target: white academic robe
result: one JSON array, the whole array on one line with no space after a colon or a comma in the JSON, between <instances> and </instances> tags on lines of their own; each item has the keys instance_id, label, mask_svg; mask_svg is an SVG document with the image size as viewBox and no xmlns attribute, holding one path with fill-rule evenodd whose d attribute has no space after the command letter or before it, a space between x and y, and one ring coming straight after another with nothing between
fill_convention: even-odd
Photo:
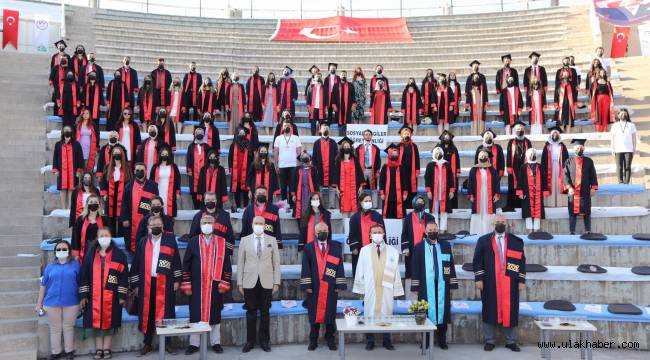
<instances>
[{"instance_id":1,"label":"white academic robe","mask_svg":"<svg viewBox=\"0 0 650 360\"><path fill-rule=\"evenodd\" d=\"M381 251L386 254L386 261L384 269L378 269L383 275L383 279L392 278L392 282L382 281L381 287L382 291L381 298L381 305L379 313L375 313L375 305L377 298L374 273L376 273L373 267L373 257L377 260L376 245L371 243L362 248L359 255L353 289L353 293L364 295L364 315L372 317L389 316L393 314L393 308L394 298L400 296L404 296L404 290L402 285L399 264L399 253L394 247L385 245Z\"/></svg>"}]
</instances>

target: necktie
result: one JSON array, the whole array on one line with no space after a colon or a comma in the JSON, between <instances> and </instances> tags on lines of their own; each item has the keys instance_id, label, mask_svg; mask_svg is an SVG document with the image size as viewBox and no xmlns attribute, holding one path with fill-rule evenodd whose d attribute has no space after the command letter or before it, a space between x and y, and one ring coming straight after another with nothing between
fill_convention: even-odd
<instances>
[{"instance_id":1,"label":"necktie","mask_svg":"<svg viewBox=\"0 0 650 360\"><path fill-rule=\"evenodd\" d=\"M321 245L320 244L321 248L321 253L324 254L325 254L325 243L323 242L320 243Z\"/></svg>"},{"instance_id":2,"label":"necktie","mask_svg":"<svg viewBox=\"0 0 650 360\"><path fill-rule=\"evenodd\" d=\"M499 256L502 263L503 261L503 253L502 242L503 236L501 235L497 237L497 243L499 251Z\"/></svg>"},{"instance_id":3,"label":"necktie","mask_svg":"<svg viewBox=\"0 0 650 360\"><path fill-rule=\"evenodd\" d=\"M366 168L370 168L371 167L370 160L371 152L370 145L366 144L365 147L364 159Z\"/></svg>"},{"instance_id":4,"label":"necktie","mask_svg":"<svg viewBox=\"0 0 650 360\"><path fill-rule=\"evenodd\" d=\"M258 237L257 240L257 253L258 257L260 257L262 252L261 238Z\"/></svg>"},{"instance_id":5,"label":"necktie","mask_svg":"<svg viewBox=\"0 0 650 360\"><path fill-rule=\"evenodd\" d=\"M381 249L380 245L377 245L377 254L379 258L381 253Z\"/></svg>"}]
</instances>

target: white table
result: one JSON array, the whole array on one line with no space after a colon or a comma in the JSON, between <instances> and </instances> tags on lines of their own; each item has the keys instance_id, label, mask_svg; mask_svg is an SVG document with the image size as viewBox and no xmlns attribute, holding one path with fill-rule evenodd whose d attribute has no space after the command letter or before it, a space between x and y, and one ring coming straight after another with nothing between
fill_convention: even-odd
<instances>
[{"instance_id":1,"label":"white table","mask_svg":"<svg viewBox=\"0 0 650 360\"><path fill-rule=\"evenodd\" d=\"M569 319L565 318L558 321L553 321L553 319L545 320L535 320L535 324L540 330L540 341L542 345L540 348L541 358L549 360L551 359L551 348L549 345L551 342L551 335L553 332L564 333L578 333L579 337L581 359L592 360L592 347L590 346L583 347L581 342L586 341L590 344L593 340L593 334L597 331L596 327L587 321L582 319ZM560 323L569 323L574 326L564 326ZM556 345L554 348L563 349Z\"/></svg>"},{"instance_id":2,"label":"white table","mask_svg":"<svg viewBox=\"0 0 650 360\"><path fill-rule=\"evenodd\" d=\"M159 354L158 358L161 360L165 360L165 338L168 336L179 336L196 334L200 334L200 360L207 360L207 334L212 330L208 323L200 322L198 323L189 323L185 325L179 325L182 326L190 326L186 328L179 328L173 325L164 327L156 327L156 331L159 338Z\"/></svg>"},{"instance_id":3,"label":"white table","mask_svg":"<svg viewBox=\"0 0 650 360\"><path fill-rule=\"evenodd\" d=\"M395 316L394 317L385 319L377 318L376 320L361 317L365 324L360 324L348 325L345 319L337 319L336 324L339 337L339 358L345 360L345 343L344 336L347 332L351 334L356 333L422 333L422 355L425 355L426 343L426 338L429 337L428 359L433 360L433 354L432 350L433 346L434 333L436 326L427 318L423 325L417 325L413 316ZM377 325L376 322L389 322L391 325L383 326Z\"/></svg>"}]
</instances>

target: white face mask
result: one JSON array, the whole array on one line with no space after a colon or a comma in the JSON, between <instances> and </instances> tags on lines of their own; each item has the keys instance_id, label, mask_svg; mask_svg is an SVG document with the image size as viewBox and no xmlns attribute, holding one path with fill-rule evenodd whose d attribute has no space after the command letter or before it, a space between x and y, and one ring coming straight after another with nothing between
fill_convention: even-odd
<instances>
[{"instance_id":1,"label":"white face mask","mask_svg":"<svg viewBox=\"0 0 650 360\"><path fill-rule=\"evenodd\" d=\"M253 230L254 234L259 236L259 235L263 234L264 230L264 226L262 225L253 225Z\"/></svg>"},{"instance_id":2,"label":"white face mask","mask_svg":"<svg viewBox=\"0 0 650 360\"><path fill-rule=\"evenodd\" d=\"M111 241L111 238L109 237L99 237L98 240L98 242L100 246L102 249L106 249L109 245Z\"/></svg>"},{"instance_id":3,"label":"white face mask","mask_svg":"<svg viewBox=\"0 0 650 360\"><path fill-rule=\"evenodd\" d=\"M67 250L59 250L55 252L55 255L57 259L66 259L69 255L69 251Z\"/></svg>"},{"instance_id":4,"label":"white face mask","mask_svg":"<svg viewBox=\"0 0 650 360\"><path fill-rule=\"evenodd\" d=\"M366 201L362 202L362 207L364 210L368 210L372 208L372 202L370 201Z\"/></svg>"},{"instance_id":5,"label":"white face mask","mask_svg":"<svg viewBox=\"0 0 650 360\"><path fill-rule=\"evenodd\" d=\"M201 227L201 231L202 233L207 235L208 234L212 234L214 227L213 225L208 223L209 224L202 224Z\"/></svg>"},{"instance_id":6,"label":"white face mask","mask_svg":"<svg viewBox=\"0 0 650 360\"><path fill-rule=\"evenodd\" d=\"M384 242L384 234L371 234L371 238L373 243L376 244L380 244Z\"/></svg>"},{"instance_id":7,"label":"white face mask","mask_svg":"<svg viewBox=\"0 0 650 360\"><path fill-rule=\"evenodd\" d=\"M320 205L320 200L311 200L311 206L314 207L319 207Z\"/></svg>"}]
</instances>

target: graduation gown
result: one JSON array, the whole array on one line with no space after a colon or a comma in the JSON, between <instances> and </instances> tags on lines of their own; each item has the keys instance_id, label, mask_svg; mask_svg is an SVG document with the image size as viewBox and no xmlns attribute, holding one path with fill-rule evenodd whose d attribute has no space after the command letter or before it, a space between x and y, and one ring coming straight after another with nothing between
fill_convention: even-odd
<instances>
[{"instance_id":1,"label":"graduation gown","mask_svg":"<svg viewBox=\"0 0 650 360\"><path fill-rule=\"evenodd\" d=\"M88 157L85 168L86 171L91 172L95 170L95 164L99 150L99 140L100 136L99 128L98 124L91 120L89 126L91 132L90 147ZM77 121L75 128L75 140L80 143L81 135L81 127L83 126L81 121Z\"/></svg>"},{"instance_id":2,"label":"graduation gown","mask_svg":"<svg viewBox=\"0 0 650 360\"><path fill-rule=\"evenodd\" d=\"M95 177L100 180L106 167L110 162L110 157L114 147L118 146L122 149L122 153L125 154L127 153L126 148L120 144L111 145L110 143L106 143L100 148L97 159L97 163Z\"/></svg>"},{"instance_id":3,"label":"graduation gown","mask_svg":"<svg viewBox=\"0 0 650 360\"><path fill-rule=\"evenodd\" d=\"M61 57L65 57L69 59L67 60L70 60L70 56L66 53L65 52L61 53L62 52L57 52L51 56L50 67L50 69L54 68L54 67L59 65Z\"/></svg>"},{"instance_id":4,"label":"graduation gown","mask_svg":"<svg viewBox=\"0 0 650 360\"><path fill-rule=\"evenodd\" d=\"M217 104L217 109L223 110L224 109L228 109L229 100L230 94L230 87L232 86L232 82L229 80L225 81L222 79L218 79L215 90L216 94Z\"/></svg>"},{"instance_id":5,"label":"graduation gown","mask_svg":"<svg viewBox=\"0 0 650 360\"><path fill-rule=\"evenodd\" d=\"M191 142L187 148L186 159L186 172L189 178L189 186L190 192L192 195L199 193L199 174L201 169L203 168L207 161L207 157L208 145L204 143L199 143Z\"/></svg>"},{"instance_id":6,"label":"graduation gown","mask_svg":"<svg viewBox=\"0 0 650 360\"><path fill-rule=\"evenodd\" d=\"M129 273L130 288L139 290L137 297L139 328L143 334L156 330L148 328L148 320L151 315L157 320L175 318L175 295L174 284L181 282L182 276L181 261L174 234L163 233L161 238L160 251L156 268L157 279L156 288L151 287L152 268L151 264L153 251L153 246L150 235L138 243L132 262ZM155 314L149 313L150 296L155 296L156 310Z\"/></svg>"},{"instance_id":7,"label":"graduation gown","mask_svg":"<svg viewBox=\"0 0 650 360\"><path fill-rule=\"evenodd\" d=\"M495 202L491 200L495 197L499 198L500 181L500 177L494 168L490 167L487 167L486 175L488 176L487 182L488 188L484 190L481 186L481 175L480 168L475 166L471 168L468 176L467 185L467 195L471 202L472 214L476 214L480 213L481 206L480 201L482 192L487 190L487 197L488 201L487 208L487 214L494 214L496 211Z\"/></svg>"},{"instance_id":8,"label":"graduation gown","mask_svg":"<svg viewBox=\"0 0 650 360\"><path fill-rule=\"evenodd\" d=\"M587 157L578 157L574 156L567 159L564 166L563 178L564 188L567 192L570 188L574 188L575 192L573 196L568 196L568 210L570 216L587 215L591 215L591 190L597 190L598 186L597 173L592 159Z\"/></svg>"},{"instance_id":9,"label":"graduation gown","mask_svg":"<svg viewBox=\"0 0 650 360\"><path fill-rule=\"evenodd\" d=\"M190 239L184 256L181 289L182 291L192 290L189 301L190 323L206 322L212 325L221 323L221 312L224 306L224 294L230 291L232 282L232 269L230 257L227 250L226 239L213 233L211 241L206 244L203 233Z\"/></svg>"},{"instance_id":10,"label":"graduation gown","mask_svg":"<svg viewBox=\"0 0 650 360\"><path fill-rule=\"evenodd\" d=\"M183 88L183 106L188 109L193 108L197 109L199 106L199 97L200 95L199 90L203 82L201 74L196 72L189 72L184 75L182 84ZM197 114L194 115L196 118Z\"/></svg>"},{"instance_id":11,"label":"graduation gown","mask_svg":"<svg viewBox=\"0 0 650 360\"><path fill-rule=\"evenodd\" d=\"M366 182L364 186L366 189L373 190L377 190L377 184L376 173L380 170L381 166L381 160L380 155L381 151L377 145L371 143L371 151L369 165L370 163L369 169L371 170L370 183ZM365 144L363 143L355 148L355 158L358 162L359 166L362 170L366 169L365 158Z\"/></svg>"},{"instance_id":12,"label":"graduation gown","mask_svg":"<svg viewBox=\"0 0 650 360\"><path fill-rule=\"evenodd\" d=\"M282 77L279 81L278 85L280 97L280 114L286 110L290 112L292 116L295 116L295 102L298 97L298 90L296 81L291 77Z\"/></svg>"},{"instance_id":13,"label":"graduation gown","mask_svg":"<svg viewBox=\"0 0 650 360\"><path fill-rule=\"evenodd\" d=\"M374 244L369 244L361 249L353 286L353 293L364 295L364 315L377 317L393 315L393 311L394 297L404 296L404 289L402 285L399 267L399 252L391 246L384 244L380 257L377 256L376 248Z\"/></svg>"},{"instance_id":14,"label":"graduation gown","mask_svg":"<svg viewBox=\"0 0 650 360\"><path fill-rule=\"evenodd\" d=\"M441 141L439 144L443 149L444 152L443 157L450 165L453 181L453 188L457 190L460 188L458 182L458 178L461 173L460 157L456 147L452 142L448 144L443 144ZM458 191L456 191L456 196L452 199L449 200L449 207L453 209L458 207Z\"/></svg>"},{"instance_id":15,"label":"graduation gown","mask_svg":"<svg viewBox=\"0 0 650 360\"><path fill-rule=\"evenodd\" d=\"M127 89L127 93L128 93L130 97L133 97L134 92L138 89L139 85L138 84L138 75L136 69L122 67L119 69L121 73L121 78L125 84Z\"/></svg>"},{"instance_id":16,"label":"graduation gown","mask_svg":"<svg viewBox=\"0 0 650 360\"><path fill-rule=\"evenodd\" d=\"M404 115L403 122L406 125L412 126L417 124L418 126L420 123L420 117L424 110L424 105L419 91L416 87L413 92L409 94L409 87L406 87L403 92L402 96L401 105L401 111Z\"/></svg>"},{"instance_id":17,"label":"graduation gown","mask_svg":"<svg viewBox=\"0 0 650 360\"><path fill-rule=\"evenodd\" d=\"M526 91L531 88L530 83L531 78L535 77L540 81L543 89L545 92L548 85L547 74L544 66L538 65L535 72L532 65L525 68L523 81L524 91Z\"/></svg>"},{"instance_id":18,"label":"graduation gown","mask_svg":"<svg viewBox=\"0 0 650 360\"><path fill-rule=\"evenodd\" d=\"M397 163L392 165L388 163L382 166L380 173L379 192L380 196L385 196L382 207L384 218L403 218L405 213L405 207L402 199L408 195L407 186L408 179L404 173L403 168Z\"/></svg>"},{"instance_id":19,"label":"graduation gown","mask_svg":"<svg viewBox=\"0 0 650 360\"><path fill-rule=\"evenodd\" d=\"M547 105L546 92L543 88L536 89L529 89L526 93L526 107L529 112L529 123L531 126L537 124L544 125L544 110Z\"/></svg>"},{"instance_id":20,"label":"graduation gown","mask_svg":"<svg viewBox=\"0 0 650 360\"><path fill-rule=\"evenodd\" d=\"M172 76L170 72L166 69L162 69L156 68L151 73L152 82L154 89L154 96L156 100L156 103L158 106L165 107L169 106L171 102L171 95L169 90L172 82Z\"/></svg>"},{"instance_id":21,"label":"graduation gown","mask_svg":"<svg viewBox=\"0 0 650 360\"><path fill-rule=\"evenodd\" d=\"M107 131L114 130L117 123L118 122L123 110L133 104L133 97L129 92L125 83L120 80L114 79L109 82L106 92L106 104L108 109L107 114L107 123L106 127Z\"/></svg>"},{"instance_id":22,"label":"graduation gown","mask_svg":"<svg viewBox=\"0 0 650 360\"><path fill-rule=\"evenodd\" d=\"M449 109L454 107L454 96L453 89L448 86L444 86L440 85L436 91L437 102L436 107L438 112L437 115L437 124L441 125L455 122L454 109Z\"/></svg>"},{"instance_id":23,"label":"graduation gown","mask_svg":"<svg viewBox=\"0 0 650 360\"><path fill-rule=\"evenodd\" d=\"M435 161L431 161L427 165L424 176L426 192L432 194L432 199L430 202L430 210L433 214L435 210L435 202L439 201L438 209L440 213L451 213L455 207L451 202L450 194L457 193L457 190L455 182L455 175L452 170L452 167L448 161L444 161L440 167Z\"/></svg>"},{"instance_id":24,"label":"graduation gown","mask_svg":"<svg viewBox=\"0 0 650 360\"><path fill-rule=\"evenodd\" d=\"M482 236L478 239L473 258L473 268L475 281L483 281L483 291L481 291L482 313L482 321L494 325L500 324L504 327L514 327L518 326L519 308L519 296L518 283L525 283L526 275L526 260L524 252L524 244L522 239L510 233L506 233L504 241L504 255L505 261L501 261L495 233L493 232Z\"/></svg>"},{"instance_id":25,"label":"graduation gown","mask_svg":"<svg viewBox=\"0 0 650 360\"><path fill-rule=\"evenodd\" d=\"M147 168L146 171L147 177L148 177L154 164L157 163L158 155L158 147L161 141L160 138L160 131L156 139L147 138L138 149L136 153L136 162L140 162L144 163ZM153 159L149 159L149 147L153 147L152 151ZM148 166L149 162L153 165Z\"/></svg>"},{"instance_id":26,"label":"graduation gown","mask_svg":"<svg viewBox=\"0 0 650 360\"><path fill-rule=\"evenodd\" d=\"M376 211L371 209L366 212L360 210L351 215L349 222L349 231L347 241L351 252L355 250L360 251L362 247L366 246L367 244L371 243L370 234L370 226L377 224L384 226L384 221L382 215ZM354 276L358 259L358 255L352 254L352 258L353 276Z\"/></svg>"},{"instance_id":27,"label":"graduation gown","mask_svg":"<svg viewBox=\"0 0 650 360\"><path fill-rule=\"evenodd\" d=\"M214 124L210 124L207 128L204 123L201 123L198 127L204 129L204 143L208 145L208 149L214 149L218 151L220 150L220 134L218 130Z\"/></svg>"},{"instance_id":28,"label":"graduation gown","mask_svg":"<svg viewBox=\"0 0 650 360\"><path fill-rule=\"evenodd\" d=\"M335 163L333 170L334 174L333 173L332 187L339 189L340 195L339 203L341 212L354 212L357 208L357 195L360 189L364 188L365 184L363 180L363 172L352 155L351 154L348 162L339 158Z\"/></svg>"},{"instance_id":29,"label":"graduation gown","mask_svg":"<svg viewBox=\"0 0 650 360\"><path fill-rule=\"evenodd\" d=\"M467 76L465 86L465 96L470 98L471 94L471 90L473 85L473 75L478 73L479 79L478 85L484 93L483 94L484 100L487 104L488 100L487 83L485 75L479 72L476 73L472 72Z\"/></svg>"},{"instance_id":30,"label":"graduation gown","mask_svg":"<svg viewBox=\"0 0 650 360\"><path fill-rule=\"evenodd\" d=\"M243 214L240 238L249 235L253 233L252 224L254 216L262 216L265 220L265 225L264 230L265 234L272 236L277 240L278 249L282 249L282 240L281 223L279 213L279 209L273 203L267 203L265 207L260 211L254 202L246 207Z\"/></svg>"},{"instance_id":31,"label":"graduation gown","mask_svg":"<svg viewBox=\"0 0 650 360\"><path fill-rule=\"evenodd\" d=\"M354 85L347 81L341 81L338 85L337 91L339 96L338 101L338 124L339 126L348 124L351 120L352 114L352 106L355 101L355 92Z\"/></svg>"},{"instance_id":32,"label":"graduation gown","mask_svg":"<svg viewBox=\"0 0 650 360\"><path fill-rule=\"evenodd\" d=\"M474 160L474 164L478 164L478 155L481 150L486 150L492 153L491 161L491 165L497 172L499 177L503 176L505 168L505 162L503 150L499 144L493 143L491 147L486 147L482 144L476 149Z\"/></svg>"},{"instance_id":33,"label":"graduation gown","mask_svg":"<svg viewBox=\"0 0 650 360\"><path fill-rule=\"evenodd\" d=\"M174 152L176 149L176 130L174 122L169 119L164 121L164 123L156 123L158 130L158 134L157 139L158 139L170 147ZM174 154L170 154L171 157Z\"/></svg>"},{"instance_id":34,"label":"graduation gown","mask_svg":"<svg viewBox=\"0 0 650 360\"><path fill-rule=\"evenodd\" d=\"M310 215L309 219L305 225L303 221L299 221L299 236L298 251L302 251L305 246L311 243L315 240L315 227L318 223L322 222L326 224L328 228L328 240L332 241L331 240L332 234L331 217L331 213L327 209L323 209L323 211L319 213L318 219L315 218L315 214Z\"/></svg>"},{"instance_id":35,"label":"graduation gown","mask_svg":"<svg viewBox=\"0 0 650 360\"><path fill-rule=\"evenodd\" d=\"M403 221L401 237L401 250L403 251L409 249L409 256L405 256L404 265L405 263L405 278L411 278L413 274L412 271L413 249L420 244L426 236L425 229L427 223L436 223L434 216L424 211L423 210L421 218L414 210L404 218Z\"/></svg>"},{"instance_id":36,"label":"graduation gown","mask_svg":"<svg viewBox=\"0 0 650 360\"><path fill-rule=\"evenodd\" d=\"M329 106L328 101L328 96L326 96L326 90L325 85L320 85L320 90L318 90L318 85L312 83L307 90L306 97L306 104L309 108L309 119L311 122L315 122L323 120L326 118L326 110ZM316 108L317 102L318 100L318 108Z\"/></svg>"},{"instance_id":37,"label":"graduation gown","mask_svg":"<svg viewBox=\"0 0 650 360\"><path fill-rule=\"evenodd\" d=\"M337 242L328 241L325 252L323 254L317 241L308 244L305 248L303 252L300 285L300 289L304 291L308 289L312 289L312 293L307 293L303 305L308 311L308 315L310 324L335 324L337 309L338 292L347 288L344 266L343 255L343 246Z\"/></svg>"},{"instance_id":38,"label":"graduation gown","mask_svg":"<svg viewBox=\"0 0 650 360\"><path fill-rule=\"evenodd\" d=\"M124 134L124 130L123 123L116 124L117 129L120 141L120 143L126 143L128 140L130 147L130 151L126 152L128 156L128 159L132 165L135 163L134 160L135 159L137 150L140 146L142 141L141 138L141 134L139 126L134 122L130 122L128 126L129 126L129 139L123 139Z\"/></svg>"},{"instance_id":39,"label":"graduation gown","mask_svg":"<svg viewBox=\"0 0 650 360\"><path fill-rule=\"evenodd\" d=\"M520 167L517 177L518 177L516 195L525 197L521 200L522 210L522 218L545 219L544 206L544 202L543 198L549 195L547 188L547 178L544 168L539 164L535 163L534 167L527 163Z\"/></svg>"},{"instance_id":40,"label":"graduation gown","mask_svg":"<svg viewBox=\"0 0 650 360\"><path fill-rule=\"evenodd\" d=\"M267 188L268 192L272 196L276 195L280 195L280 189L278 183L278 176L276 171L275 166L272 162L267 162L268 166L264 166L258 171L255 166L255 164L251 164L246 179L246 183L249 190L254 191L259 185L263 185Z\"/></svg>"},{"instance_id":41,"label":"graduation gown","mask_svg":"<svg viewBox=\"0 0 650 360\"><path fill-rule=\"evenodd\" d=\"M558 126L569 126L573 127L575 118L576 117L575 112L577 101L578 83L576 70L572 68L561 68L556 71L554 98L554 107L556 108L555 119ZM568 75L568 79L564 82L563 77L565 73Z\"/></svg>"},{"instance_id":42,"label":"graduation gown","mask_svg":"<svg viewBox=\"0 0 650 360\"><path fill-rule=\"evenodd\" d=\"M57 177L57 190L72 190L78 185L79 176L82 172L84 168L83 152L79 143L72 138L67 144L62 139L56 143L54 148L52 164L52 171Z\"/></svg>"},{"instance_id":43,"label":"graduation gown","mask_svg":"<svg viewBox=\"0 0 650 360\"><path fill-rule=\"evenodd\" d=\"M73 227L75 224L78 217L81 216L85 203L84 198L84 191L82 187L77 187L72 193L71 195L69 221L69 227ZM99 196L99 190L93 185L91 185L91 190L88 195L93 194Z\"/></svg>"},{"instance_id":44,"label":"graduation gown","mask_svg":"<svg viewBox=\"0 0 650 360\"><path fill-rule=\"evenodd\" d=\"M434 79L430 79L422 82L420 89L420 93L422 101L423 109L422 115L429 118L434 119L435 113L437 106L437 94L438 82Z\"/></svg>"},{"instance_id":45,"label":"graduation gown","mask_svg":"<svg viewBox=\"0 0 650 360\"><path fill-rule=\"evenodd\" d=\"M385 88L384 90L372 91L370 97L370 124L387 124L390 119L388 115L389 112L393 111L391 103L390 95L389 91Z\"/></svg>"},{"instance_id":46,"label":"graduation gown","mask_svg":"<svg viewBox=\"0 0 650 360\"><path fill-rule=\"evenodd\" d=\"M323 87L325 91L325 95L327 98L327 109L332 111L334 106L339 107L340 94L339 91L339 85L341 82L340 76L336 75L332 78L329 73L323 76Z\"/></svg>"},{"instance_id":47,"label":"graduation gown","mask_svg":"<svg viewBox=\"0 0 650 360\"><path fill-rule=\"evenodd\" d=\"M524 137L522 141L515 139L510 139L507 145L506 164L506 168L508 175L508 201L509 205L514 205L514 207L520 207L520 201L515 195L516 191L518 188L518 176L520 169L525 164L525 154L528 149L532 147L532 144L529 139ZM511 200L515 200L512 204ZM497 187L497 192L500 192Z\"/></svg>"},{"instance_id":48,"label":"graduation gown","mask_svg":"<svg viewBox=\"0 0 650 360\"><path fill-rule=\"evenodd\" d=\"M313 166L308 166L308 175L306 179L303 175L303 171L304 167L300 166L295 169L292 180L290 185L291 195L296 197L295 205L293 211L293 217L300 219L303 209L302 205L303 199L303 187L304 181L308 183L309 193L320 192L320 189L322 182L321 174L317 168Z\"/></svg>"},{"instance_id":49,"label":"graduation gown","mask_svg":"<svg viewBox=\"0 0 650 360\"><path fill-rule=\"evenodd\" d=\"M451 297L450 290L458 290L458 282L456 275L452 249L451 245L446 240L438 240L436 245L431 245L425 241L421 242L414 247L412 258L411 287L411 292L417 292L418 296L418 300L426 300L429 304L428 317L433 323L437 325L450 323L451 317Z\"/></svg>"},{"instance_id":50,"label":"graduation gown","mask_svg":"<svg viewBox=\"0 0 650 360\"><path fill-rule=\"evenodd\" d=\"M263 118L263 111L262 102L264 87L264 82L263 78L258 75L253 75L246 81L247 110L251 115L253 119L257 121Z\"/></svg>"},{"instance_id":51,"label":"graduation gown","mask_svg":"<svg viewBox=\"0 0 650 360\"><path fill-rule=\"evenodd\" d=\"M335 161L338 153L338 146L335 140L329 137L325 138L319 137L314 143L312 149L312 163L313 167L317 168L322 177L322 186L327 187L333 186L334 178Z\"/></svg>"},{"instance_id":52,"label":"graduation gown","mask_svg":"<svg viewBox=\"0 0 650 360\"><path fill-rule=\"evenodd\" d=\"M280 114L277 110L280 103L280 92L276 84L269 84L264 86L263 91L263 95L262 100L264 111L264 113L269 106L271 107L271 111L273 115L273 123L277 123ZM269 96L269 91L272 93Z\"/></svg>"},{"instance_id":53,"label":"graduation gown","mask_svg":"<svg viewBox=\"0 0 650 360\"><path fill-rule=\"evenodd\" d=\"M124 236L126 249L132 253L136 250L136 239L137 228L142 217L150 212L150 202L152 198L158 194L158 187L156 182L152 180L145 180L141 183L136 180L133 180L124 186L121 202L120 222L129 221L131 225L125 231Z\"/></svg>"},{"instance_id":54,"label":"graduation gown","mask_svg":"<svg viewBox=\"0 0 650 360\"><path fill-rule=\"evenodd\" d=\"M466 99L465 108L470 111L471 121L485 121L488 103L488 97L487 86L482 83L475 84L474 85L472 81L468 82L469 88L466 88Z\"/></svg>"},{"instance_id":55,"label":"graduation gown","mask_svg":"<svg viewBox=\"0 0 650 360\"><path fill-rule=\"evenodd\" d=\"M403 190L408 192L411 196L417 193L417 177L420 173L420 159L418 146L412 140L407 143L402 142L398 145L399 151L399 163L401 164L402 174L404 177L404 185ZM411 208L411 204L406 204L406 208Z\"/></svg>"},{"instance_id":56,"label":"graduation gown","mask_svg":"<svg viewBox=\"0 0 650 360\"><path fill-rule=\"evenodd\" d=\"M91 72L95 72L97 82L102 90L105 88L105 80L103 68L99 65L95 63L88 63L85 67L84 71L85 75L84 75L86 80L84 84L88 84L88 74Z\"/></svg>"},{"instance_id":57,"label":"graduation gown","mask_svg":"<svg viewBox=\"0 0 650 360\"><path fill-rule=\"evenodd\" d=\"M234 235L229 213L222 209L216 208L214 212L210 214L215 218L214 230L216 235L225 239L226 241L226 250L229 256L233 254L235 242L234 239ZM202 216L209 213L205 208L195 214L192 221L188 235L191 239L201 234L200 221Z\"/></svg>"},{"instance_id":58,"label":"graduation gown","mask_svg":"<svg viewBox=\"0 0 650 360\"><path fill-rule=\"evenodd\" d=\"M181 196L181 175L177 165L171 162L170 167L170 175L168 181L167 194L158 194L162 196L166 196L166 202L165 213L173 217L176 217L178 208L177 196ZM150 179L160 186L160 164L155 164L151 170Z\"/></svg>"},{"instance_id":59,"label":"graduation gown","mask_svg":"<svg viewBox=\"0 0 650 360\"><path fill-rule=\"evenodd\" d=\"M201 87L197 95L197 105L199 114L201 115L205 113L215 114L219 106L218 98L215 91L211 88L205 89Z\"/></svg>"},{"instance_id":60,"label":"graduation gown","mask_svg":"<svg viewBox=\"0 0 650 360\"><path fill-rule=\"evenodd\" d=\"M149 213L143 216L142 216L138 224L137 223L137 228L135 237L135 241L136 247L139 242L148 235L148 220L152 215ZM162 213L163 227L163 232L168 233L174 233L174 219L168 215Z\"/></svg>"},{"instance_id":61,"label":"graduation gown","mask_svg":"<svg viewBox=\"0 0 650 360\"><path fill-rule=\"evenodd\" d=\"M145 122L152 123L156 118L156 107L157 101L155 100L154 93L152 87L146 88L144 86L139 89L137 103L139 110L139 118L141 122Z\"/></svg>"},{"instance_id":62,"label":"graduation gown","mask_svg":"<svg viewBox=\"0 0 650 360\"><path fill-rule=\"evenodd\" d=\"M569 156L567 148L564 143L560 142L560 156L557 163L552 159L552 153L551 144L547 142L543 149L541 159L541 166L544 170L546 181L546 187L544 190L550 194L553 194L557 191L565 192L563 180L564 165ZM558 176L557 182L558 186L558 189L552 189L552 183L553 166L558 166L559 168L557 172Z\"/></svg>"},{"instance_id":63,"label":"graduation gown","mask_svg":"<svg viewBox=\"0 0 650 360\"><path fill-rule=\"evenodd\" d=\"M106 250L106 255L102 261L99 245L92 246L87 253L86 260L82 265L79 278L79 300L88 300L83 312L83 329L99 329L106 330L120 328L122 318L122 307L118 301L126 301L128 286L128 267L127 258L123 251L118 248L112 241Z\"/></svg>"},{"instance_id":64,"label":"graduation gown","mask_svg":"<svg viewBox=\"0 0 650 360\"><path fill-rule=\"evenodd\" d=\"M76 220L75 225L73 226L70 246L71 248L71 255L79 257L79 262L82 263L87 250L92 247L93 244L97 238L97 234L98 230L108 225L108 221L105 217L97 216L95 224L90 222L87 216L79 216Z\"/></svg>"},{"instance_id":65,"label":"graduation gown","mask_svg":"<svg viewBox=\"0 0 650 360\"><path fill-rule=\"evenodd\" d=\"M254 162L254 150L251 143L246 140L242 143L236 140L231 143L228 155L228 166L230 171L231 177L230 191L233 193L240 191L247 192L249 189L246 180L248 169Z\"/></svg>"},{"instance_id":66,"label":"graduation gown","mask_svg":"<svg viewBox=\"0 0 650 360\"><path fill-rule=\"evenodd\" d=\"M371 77L370 88L370 94L372 99L372 95L376 92L376 86L377 80L383 80L384 84L384 89L388 96L389 99L390 97L390 87L388 78L387 78L382 74L380 75L374 74L372 78Z\"/></svg>"},{"instance_id":67,"label":"graduation gown","mask_svg":"<svg viewBox=\"0 0 650 360\"><path fill-rule=\"evenodd\" d=\"M98 124L101 112L101 106L105 106L104 92L101 86L97 81L93 84L88 83L83 86L83 91L81 97L82 106L88 109L90 113L91 118Z\"/></svg>"},{"instance_id":68,"label":"graduation gown","mask_svg":"<svg viewBox=\"0 0 650 360\"><path fill-rule=\"evenodd\" d=\"M224 168L220 165L213 167L206 165L201 169L199 176L198 195L201 199L206 192L216 192L217 202L218 206L221 206L228 201L228 196L226 182L226 177Z\"/></svg>"},{"instance_id":69,"label":"graduation gown","mask_svg":"<svg viewBox=\"0 0 650 360\"><path fill-rule=\"evenodd\" d=\"M113 173L104 173L100 181L100 193L102 197L107 197L108 201L105 204L105 214L110 219L119 219L121 215L125 184L125 172L124 168L120 168L120 179L115 183Z\"/></svg>"},{"instance_id":70,"label":"graduation gown","mask_svg":"<svg viewBox=\"0 0 650 360\"><path fill-rule=\"evenodd\" d=\"M512 76L514 81L514 85L518 87L519 82L518 73L516 69L509 67L503 67L497 71L495 78L495 82L496 92L499 96L503 90L507 87L507 77Z\"/></svg>"},{"instance_id":71,"label":"graduation gown","mask_svg":"<svg viewBox=\"0 0 650 360\"><path fill-rule=\"evenodd\" d=\"M74 125L75 120L79 112L79 108L81 104L82 94L78 87L77 82L74 80L66 80L59 82L59 86L55 88L57 100L58 115L63 117L63 125Z\"/></svg>"},{"instance_id":72,"label":"graduation gown","mask_svg":"<svg viewBox=\"0 0 650 360\"><path fill-rule=\"evenodd\" d=\"M519 113L523 110L524 104L519 87L515 85L512 87L513 91L511 94L509 87L501 91L500 96L500 101L499 105L500 109L500 115L502 116L502 120L506 126L514 126L515 123L519 121Z\"/></svg>"},{"instance_id":73,"label":"graduation gown","mask_svg":"<svg viewBox=\"0 0 650 360\"><path fill-rule=\"evenodd\" d=\"M460 90L460 85L457 80L455 81L451 81L449 82L449 86L452 90L453 94L453 105L454 109L451 113L451 119L450 123L455 123L459 114L459 107L462 96Z\"/></svg>"}]
</instances>

